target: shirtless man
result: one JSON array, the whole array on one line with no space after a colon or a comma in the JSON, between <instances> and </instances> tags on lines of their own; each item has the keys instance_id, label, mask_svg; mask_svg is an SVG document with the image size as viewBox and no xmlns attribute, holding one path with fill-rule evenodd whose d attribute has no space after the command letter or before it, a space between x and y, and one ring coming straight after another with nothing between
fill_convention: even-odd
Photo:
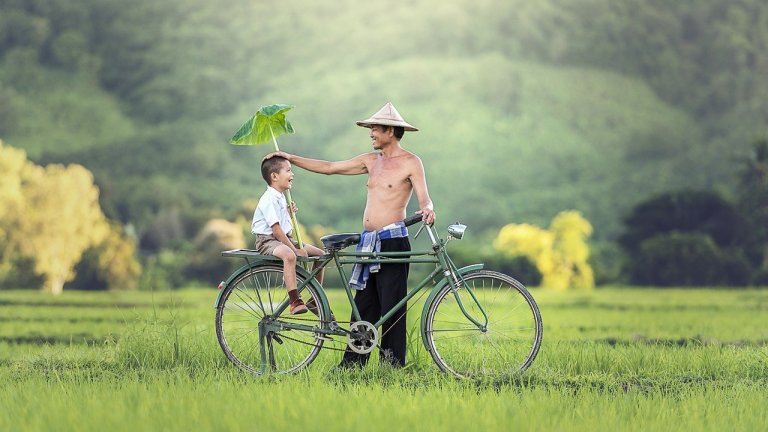
<instances>
[{"instance_id":1,"label":"shirtless man","mask_svg":"<svg viewBox=\"0 0 768 432\"><path fill-rule=\"evenodd\" d=\"M428 190L423 166L420 158L400 146L400 141L405 131L417 131L418 129L405 122L391 103L387 103L382 109L367 120L355 122L360 126L369 128L374 151L362 154L348 160L332 162L305 158L282 152L272 153L265 158L277 155L284 157L294 165L307 170L328 175L332 174L353 175L368 174L366 207L362 218L365 231L377 231L395 222L405 219L407 203L415 190L422 218L428 224L434 223L436 217ZM405 297L407 290L408 264L383 264L378 272L371 274L364 289L356 292L355 302L363 320L373 324L382 316L382 311L387 311ZM383 324L381 331L381 360L396 366L405 366L406 344L406 307ZM381 252L410 251L410 244L407 237L381 239ZM366 365L369 355L356 354L347 348L341 365Z\"/></svg>"}]
</instances>

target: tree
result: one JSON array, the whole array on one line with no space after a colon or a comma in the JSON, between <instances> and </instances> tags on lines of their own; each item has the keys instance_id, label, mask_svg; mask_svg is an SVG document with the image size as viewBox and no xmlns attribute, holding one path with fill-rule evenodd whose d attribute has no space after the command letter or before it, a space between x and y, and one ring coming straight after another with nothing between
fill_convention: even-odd
<instances>
[{"instance_id":1,"label":"tree","mask_svg":"<svg viewBox=\"0 0 768 432\"><path fill-rule=\"evenodd\" d=\"M626 230L618 241L626 253L625 270L633 284L666 286L717 285L742 286L747 284L751 270L743 254L744 247L748 242L749 229L746 220L737 207L713 192L686 190L666 193L639 203L625 219Z\"/></svg>"},{"instance_id":2,"label":"tree","mask_svg":"<svg viewBox=\"0 0 768 432\"><path fill-rule=\"evenodd\" d=\"M739 176L739 206L749 222L750 230L747 254L751 256L760 266L764 270L768 271L768 138L764 137L754 142L750 155L743 161Z\"/></svg>"},{"instance_id":3,"label":"tree","mask_svg":"<svg viewBox=\"0 0 768 432\"><path fill-rule=\"evenodd\" d=\"M586 239L594 232L591 225L578 211L565 211L560 213L551 221L550 230L554 235L555 241L553 249L559 258L560 273L567 275L569 286L577 288L594 288L594 274L589 262L590 251Z\"/></svg>"},{"instance_id":4,"label":"tree","mask_svg":"<svg viewBox=\"0 0 768 432\"><path fill-rule=\"evenodd\" d=\"M74 266L79 262L84 251L102 241L108 232L107 221L99 206L98 199L99 189L94 185L91 173L81 165L52 165L45 168L29 164L23 179L23 200L18 216L15 221L15 229L12 242L21 255L35 259L35 271L45 276L46 280L45 289L54 294L62 294L64 283L74 277Z\"/></svg>"},{"instance_id":5,"label":"tree","mask_svg":"<svg viewBox=\"0 0 768 432\"><path fill-rule=\"evenodd\" d=\"M711 237L720 248L737 247L742 244L747 234L744 218L735 206L716 193L708 191L684 190L664 193L638 204L625 219L625 231L619 239L619 243L628 251L636 251L643 241L659 234L675 232L702 233Z\"/></svg>"},{"instance_id":6,"label":"tree","mask_svg":"<svg viewBox=\"0 0 768 432\"><path fill-rule=\"evenodd\" d=\"M721 265L720 250L709 235L698 233L674 232L655 236L642 242L634 268L633 281L644 285L665 286L705 286L718 284Z\"/></svg>"},{"instance_id":7,"label":"tree","mask_svg":"<svg viewBox=\"0 0 768 432\"><path fill-rule=\"evenodd\" d=\"M233 260L221 257L221 251L245 247L244 234L239 224L222 219L213 219L208 221L195 238L194 243L194 252L185 269L185 274L191 277L213 283L220 281L222 277L243 263Z\"/></svg>"},{"instance_id":8,"label":"tree","mask_svg":"<svg viewBox=\"0 0 768 432\"><path fill-rule=\"evenodd\" d=\"M109 232L99 244L85 251L81 260L75 268L76 277L71 283L66 285L66 289L99 290L128 290L135 289L141 272L141 267L136 258L137 241L128 235L122 227L116 224L111 224Z\"/></svg>"},{"instance_id":9,"label":"tree","mask_svg":"<svg viewBox=\"0 0 768 432\"><path fill-rule=\"evenodd\" d=\"M0 139L0 274L9 270L12 251L10 237L14 231L12 221L16 220L22 201L22 174L27 165L26 156L23 151L4 146Z\"/></svg>"},{"instance_id":10,"label":"tree","mask_svg":"<svg viewBox=\"0 0 768 432\"><path fill-rule=\"evenodd\" d=\"M494 242L494 249L510 257L525 256L535 263L542 276L542 286L560 290L571 288L594 288L594 277L592 269L588 262L589 250L586 240L592 232L592 225L576 211L565 211L558 214L552 221L548 230L528 224L509 224L502 228Z\"/></svg>"}]
</instances>

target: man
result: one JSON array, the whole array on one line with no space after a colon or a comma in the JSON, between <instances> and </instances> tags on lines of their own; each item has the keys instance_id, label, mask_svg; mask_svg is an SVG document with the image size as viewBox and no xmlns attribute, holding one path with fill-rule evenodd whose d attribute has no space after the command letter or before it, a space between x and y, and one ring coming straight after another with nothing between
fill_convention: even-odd
<instances>
[{"instance_id":1,"label":"man","mask_svg":"<svg viewBox=\"0 0 768 432\"><path fill-rule=\"evenodd\" d=\"M355 123L362 127L369 128L373 151L359 155L349 160L332 162L305 158L282 152L273 153L265 157L282 156L296 166L317 173L351 175L368 174L367 200L363 218L363 226L366 231L377 231L405 218L407 205L412 193L416 192L422 219L429 224L434 223L436 217L428 190L424 169L420 158L401 147L400 141L405 131L419 131L404 120L390 102L368 119ZM355 302L363 320L374 324L387 311L405 297L407 290L408 264L383 264L377 273L371 273L364 288L356 293ZM406 307L382 325L380 359L397 367L405 366L406 344ZM381 252L411 251L407 235L400 238L380 239ZM358 354L347 348L341 365L366 365L369 355Z\"/></svg>"}]
</instances>

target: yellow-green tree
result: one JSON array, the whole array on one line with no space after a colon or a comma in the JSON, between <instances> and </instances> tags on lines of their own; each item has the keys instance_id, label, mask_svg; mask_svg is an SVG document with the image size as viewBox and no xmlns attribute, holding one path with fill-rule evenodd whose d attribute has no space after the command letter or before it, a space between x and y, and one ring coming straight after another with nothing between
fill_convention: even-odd
<instances>
[{"instance_id":1,"label":"yellow-green tree","mask_svg":"<svg viewBox=\"0 0 768 432\"><path fill-rule=\"evenodd\" d=\"M73 278L73 270L85 250L101 242L109 230L107 221L99 206L98 198L99 192L89 171L80 165L51 165L44 168L28 162L24 153L9 147L0 147L0 159L2 166L0 181L3 185L0 206L4 209L0 214L0 235L4 236L5 254L2 261L6 262L10 254L32 258L35 263L35 271L46 278L45 289L59 295L63 290L64 283Z\"/></svg>"},{"instance_id":2,"label":"yellow-green tree","mask_svg":"<svg viewBox=\"0 0 768 432\"><path fill-rule=\"evenodd\" d=\"M11 236L14 230L12 221L17 220L20 207L22 203L22 174L27 165L26 156L24 152L13 148L4 146L0 139L0 272L7 269L12 251Z\"/></svg>"},{"instance_id":3,"label":"yellow-green tree","mask_svg":"<svg viewBox=\"0 0 768 432\"><path fill-rule=\"evenodd\" d=\"M565 211L558 214L552 221L549 229L544 229L528 224L508 224L502 228L494 242L494 246L499 252L511 257L524 256L533 261L542 275L542 287L563 290L570 288L594 288L594 276L592 268L588 263L589 251L587 240L592 232L592 225L577 211Z\"/></svg>"},{"instance_id":4,"label":"yellow-green tree","mask_svg":"<svg viewBox=\"0 0 768 432\"><path fill-rule=\"evenodd\" d=\"M246 244L241 226L236 222L232 222L218 218L209 220L200 231L193 242L194 252L187 263L184 272L187 276L211 282L217 282L229 272L233 270L233 266L239 266L243 264L237 260L226 259L221 256L221 251L231 249L244 248Z\"/></svg>"},{"instance_id":5,"label":"yellow-green tree","mask_svg":"<svg viewBox=\"0 0 768 432\"><path fill-rule=\"evenodd\" d=\"M109 289L118 289L127 290L135 288L142 268L136 258L136 241L125 233L122 227L116 224L110 224L110 229L103 239L93 250L97 257L97 268Z\"/></svg>"}]
</instances>

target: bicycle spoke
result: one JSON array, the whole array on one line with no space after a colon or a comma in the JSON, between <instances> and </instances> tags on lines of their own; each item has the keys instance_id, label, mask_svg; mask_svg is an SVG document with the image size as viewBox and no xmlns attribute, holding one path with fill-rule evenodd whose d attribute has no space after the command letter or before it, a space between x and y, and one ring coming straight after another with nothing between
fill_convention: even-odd
<instances>
[{"instance_id":1,"label":"bicycle spoke","mask_svg":"<svg viewBox=\"0 0 768 432\"><path fill-rule=\"evenodd\" d=\"M276 373L289 373L300 369L310 363L318 354L324 341L314 336L315 332L309 329L324 327L331 320L326 319L323 307L318 308L321 317L310 313L297 318L289 315L275 318L274 313L277 306L283 303L287 297L284 284L282 266L266 265L248 269L229 284L222 295L223 299L217 310L216 325L218 340L228 358L239 367L253 373L260 373L266 370ZM314 288L309 284L301 293L306 298L314 299L319 306L323 306ZM280 322L306 325L309 330L280 327ZM267 329L271 334L262 340L259 328ZM262 360L260 344L264 343L266 358ZM301 276L297 274L297 279L302 283Z\"/></svg>"},{"instance_id":2,"label":"bicycle spoke","mask_svg":"<svg viewBox=\"0 0 768 432\"><path fill-rule=\"evenodd\" d=\"M240 304L234 305L247 313L252 313L252 315L256 317L260 317L259 312L251 307L250 306L253 300L247 293L239 289L235 295L240 299L242 304L244 304L250 307L247 309ZM256 303L262 311L262 316L266 315L261 306L260 303ZM246 295L247 299L243 299L242 295Z\"/></svg>"},{"instance_id":3,"label":"bicycle spoke","mask_svg":"<svg viewBox=\"0 0 768 432\"><path fill-rule=\"evenodd\" d=\"M447 288L435 297L429 308L425 336L430 346L430 354L442 369L460 377L509 374L524 370L537 354L541 339L541 325L537 307L523 286L513 279L499 273L487 271L477 271L464 276L464 288L457 291ZM482 329L472 323L468 317L483 323L487 319L487 328Z\"/></svg>"},{"instance_id":4,"label":"bicycle spoke","mask_svg":"<svg viewBox=\"0 0 768 432\"><path fill-rule=\"evenodd\" d=\"M468 326L463 328L447 329L430 330L428 333L437 333L446 332L465 331L475 331L479 332L481 330L476 326Z\"/></svg>"}]
</instances>

